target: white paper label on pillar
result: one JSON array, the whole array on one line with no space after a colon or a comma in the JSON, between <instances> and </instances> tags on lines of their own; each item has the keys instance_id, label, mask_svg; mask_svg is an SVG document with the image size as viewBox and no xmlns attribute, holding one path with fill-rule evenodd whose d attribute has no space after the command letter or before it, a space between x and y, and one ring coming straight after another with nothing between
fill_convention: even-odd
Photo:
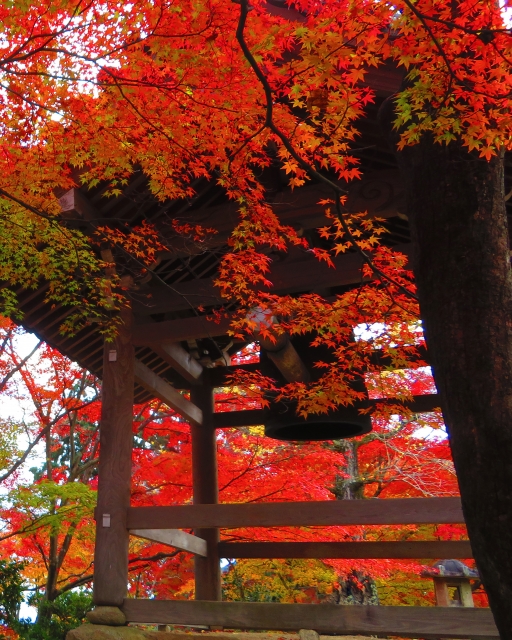
<instances>
[{"instance_id":1,"label":"white paper label on pillar","mask_svg":"<svg viewBox=\"0 0 512 640\"><path fill-rule=\"evenodd\" d=\"M110 514L103 514L102 517L102 523L103 527L109 528L111 525L111 518Z\"/></svg>"},{"instance_id":2,"label":"white paper label on pillar","mask_svg":"<svg viewBox=\"0 0 512 640\"><path fill-rule=\"evenodd\" d=\"M109 350L109 354L108 359L110 362L114 362L117 361L117 351L115 350Z\"/></svg>"}]
</instances>

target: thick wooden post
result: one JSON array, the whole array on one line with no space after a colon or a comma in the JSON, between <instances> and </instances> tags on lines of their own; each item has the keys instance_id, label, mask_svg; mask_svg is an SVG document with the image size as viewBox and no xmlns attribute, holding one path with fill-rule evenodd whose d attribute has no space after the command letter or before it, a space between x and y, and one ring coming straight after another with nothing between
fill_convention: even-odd
<instances>
[{"instance_id":1,"label":"thick wooden post","mask_svg":"<svg viewBox=\"0 0 512 640\"><path fill-rule=\"evenodd\" d=\"M131 465L133 437L132 433L134 384L134 350L131 339L132 315L130 310L123 310L121 314L122 322L116 339L110 343L105 343L104 350L99 466L98 501L96 512L96 540L94 566L94 601L96 605L120 606L126 596L128 576L128 544L129 536L126 523L127 512L130 502Z\"/></svg>"},{"instance_id":2,"label":"thick wooden post","mask_svg":"<svg viewBox=\"0 0 512 640\"><path fill-rule=\"evenodd\" d=\"M216 433L213 423L213 387L207 383L191 387L191 401L203 411L203 423L200 427L191 425L192 445L193 496L194 504L218 504L217 452ZM219 536L219 530L215 528L201 528L195 530L195 534L207 541L207 557L195 556L195 596L197 600L204 600L221 601L221 579L218 548Z\"/></svg>"}]
</instances>

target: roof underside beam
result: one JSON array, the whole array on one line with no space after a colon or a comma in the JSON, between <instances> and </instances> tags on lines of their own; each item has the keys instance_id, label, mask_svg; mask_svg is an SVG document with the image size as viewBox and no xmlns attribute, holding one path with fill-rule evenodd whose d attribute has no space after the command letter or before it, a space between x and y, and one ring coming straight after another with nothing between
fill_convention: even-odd
<instances>
[{"instance_id":1,"label":"roof underside beam","mask_svg":"<svg viewBox=\"0 0 512 640\"><path fill-rule=\"evenodd\" d=\"M203 372L203 367L198 361L193 358L191 354L178 343L169 343L158 346L155 346L153 350L159 356L188 381L194 384L198 384Z\"/></svg>"},{"instance_id":2,"label":"roof underside beam","mask_svg":"<svg viewBox=\"0 0 512 640\"><path fill-rule=\"evenodd\" d=\"M205 316L197 316L193 317L155 323L145 323L134 326L132 336L133 344L137 346L146 346L159 345L163 343L172 343L189 340L225 335L229 329L231 324L231 317L223 318L218 322L211 321Z\"/></svg>"},{"instance_id":3,"label":"roof underside beam","mask_svg":"<svg viewBox=\"0 0 512 640\"><path fill-rule=\"evenodd\" d=\"M291 293L299 291L308 291L323 290L327 288L357 284L363 280L361 271L363 264L362 258L357 252L333 257L334 268L319 260L309 253L301 252L292 252L281 262L276 262L271 265L270 272L267 277L273 284L271 293ZM131 293L133 311L139 316L174 312L189 309L193 306L214 306L227 302L220 296L220 290L214 286L214 277L180 283L174 283L168 288L162 285L150 287ZM394 250L409 255L412 246L408 243L394 246Z\"/></svg>"},{"instance_id":4,"label":"roof underside beam","mask_svg":"<svg viewBox=\"0 0 512 640\"><path fill-rule=\"evenodd\" d=\"M180 393L148 367L138 360L135 360L135 381L142 386L152 394L177 412L187 421L193 424L200 426L203 418L201 409L188 400Z\"/></svg>"}]
</instances>

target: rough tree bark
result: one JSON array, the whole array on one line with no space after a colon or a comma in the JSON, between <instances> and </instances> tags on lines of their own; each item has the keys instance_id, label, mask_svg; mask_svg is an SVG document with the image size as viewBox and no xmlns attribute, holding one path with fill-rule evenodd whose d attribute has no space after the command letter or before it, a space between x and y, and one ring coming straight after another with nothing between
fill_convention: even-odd
<instances>
[{"instance_id":1,"label":"rough tree bark","mask_svg":"<svg viewBox=\"0 0 512 640\"><path fill-rule=\"evenodd\" d=\"M359 442L348 439L337 441L334 446L337 450L343 452L347 464L343 467L344 475L337 476L333 491L337 500L341 500L364 499L364 488L365 484L360 474L358 456Z\"/></svg>"},{"instance_id":2,"label":"rough tree bark","mask_svg":"<svg viewBox=\"0 0 512 640\"><path fill-rule=\"evenodd\" d=\"M512 638L512 424L512 283L507 220L504 196L504 162L501 156L488 162L469 152L458 143L443 146L435 144L427 135L420 143L396 153L406 193L414 251L413 267L416 279L426 339L447 428L460 488L464 513L474 554L502 640ZM394 146L398 137L391 130L392 102L381 108L382 121Z\"/></svg>"}]
</instances>

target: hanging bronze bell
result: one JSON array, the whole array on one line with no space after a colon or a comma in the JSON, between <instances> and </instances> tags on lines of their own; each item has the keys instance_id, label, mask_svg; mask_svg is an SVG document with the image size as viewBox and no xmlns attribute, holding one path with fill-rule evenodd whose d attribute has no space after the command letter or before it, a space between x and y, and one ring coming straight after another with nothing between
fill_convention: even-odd
<instances>
[{"instance_id":1,"label":"hanging bronze bell","mask_svg":"<svg viewBox=\"0 0 512 640\"><path fill-rule=\"evenodd\" d=\"M361 415L357 407L342 407L324 414L311 414L306 419L296 414L296 403L275 402L269 397L270 405L265 422L265 435L276 440L301 442L346 439L371 432L371 419L369 415ZM332 352L326 347L311 347L312 334L302 334L291 337L281 335L280 342L268 344L262 341L262 347L260 357L260 369L261 373L274 379L280 387L291 380L305 380L299 376L291 378L284 375L300 371L297 360L314 381L321 375L321 370L314 366L317 361L331 362L333 358ZM363 378L350 383L355 390L365 393L366 389ZM286 344L292 347L295 355L294 359L283 355ZM276 352L282 356L276 363Z\"/></svg>"},{"instance_id":2,"label":"hanging bronze bell","mask_svg":"<svg viewBox=\"0 0 512 640\"><path fill-rule=\"evenodd\" d=\"M350 438L368 433L372 428L370 415L360 415L356 407L343 407L325 414L311 414L306 419L296 414L294 405L286 406L282 403L272 403L265 425L265 435L271 438L284 441L313 441L334 440Z\"/></svg>"}]
</instances>

